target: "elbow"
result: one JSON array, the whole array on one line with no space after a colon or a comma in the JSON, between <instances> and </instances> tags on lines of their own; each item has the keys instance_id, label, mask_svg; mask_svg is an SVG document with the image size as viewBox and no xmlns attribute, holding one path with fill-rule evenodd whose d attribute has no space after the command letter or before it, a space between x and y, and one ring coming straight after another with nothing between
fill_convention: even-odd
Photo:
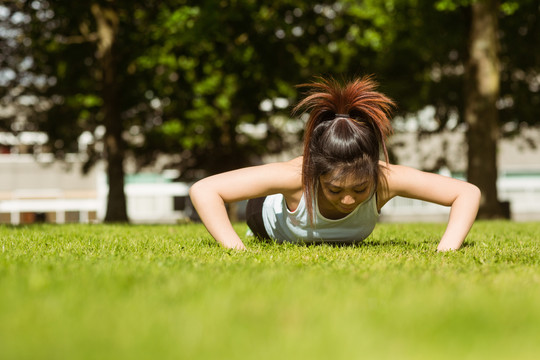
<instances>
[{"instance_id":1,"label":"elbow","mask_svg":"<svg viewBox=\"0 0 540 360\"><path fill-rule=\"evenodd\" d=\"M470 183L464 182L456 197L454 199L450 204L453 208L454 205L460 204L459 207L463 206L462 210L468 209L472 211L478 212L480 206L481 200L481 190L475 185Z\"/></svg>"},{"instance_id":2,"label":"elbow","mask_svg":"<svg viewBox=\"0 0 540 360\"><path fill-rule=\"evenodd\" d=\"M198 198L204 193L204 185L201 179L200 181L195 182L190 188L188 193L190 198L191 202L195 204L196 203Z\"/></svg>"},{"instance_id":3,"label":"elbow","mask_svg":"<svg viewBox=\"0 0 540 360\"><path fill-rule=\"evenodd\" d=\"M220 196L212 181L208 181L207 178L198 181L193 184L190 188L188 192L191 201L196 207L200 204L203 204L215 198Z\"/></svg>"},{"instance_id":4,"label":"elbow","mask_svg":"<svg viewBox=\"0 0 540 360\"><path fill-rule=\"evenodd\" d=\"M475 185L473 184L468 184L470 185L469 190L467 195L476 208L477 212L478 210L480 205L481 199L482 194L480 189Z\"/></svg>"},{"instance_id":5,"label":"elbow","mask_svg":"<svg viewBox=\"0 0 540 360\"><path fill-rule=\"evenodd\" d=\"M481 197L481 190L475 185L471 184L471 195L474 199L478 201L479 204Z\"/></svg>"}]
</instances>

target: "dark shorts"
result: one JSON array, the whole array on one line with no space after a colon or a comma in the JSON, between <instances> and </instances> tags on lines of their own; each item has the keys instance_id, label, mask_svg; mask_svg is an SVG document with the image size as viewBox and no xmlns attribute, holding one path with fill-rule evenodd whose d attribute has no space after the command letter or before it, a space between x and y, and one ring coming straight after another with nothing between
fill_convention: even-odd
<instances>
[{"instance_id":1,"label":"dark shorts","mask_svg":"<svg viewBox=\"0 0 540 360\"><path fill-rule=\"evenodd\" d=\"M268 235L264 226L263 218L262 214L263 204L266 198L267 197L258 197L260 198L249 199L246 208L246 221L248 226L256 237L263 239L271 239Z\"/></svg>"}]
</instances>

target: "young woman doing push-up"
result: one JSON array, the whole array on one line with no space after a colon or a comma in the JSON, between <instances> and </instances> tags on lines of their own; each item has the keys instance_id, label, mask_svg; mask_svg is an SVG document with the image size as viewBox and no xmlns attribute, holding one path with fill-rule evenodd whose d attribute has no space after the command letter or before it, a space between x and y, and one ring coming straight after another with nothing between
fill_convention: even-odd
<instances>
[{"instance_id":1,"label":"young woman doing push-up","mask_svg":"<svg viewBox=\"0 0 540 360\"><path fill-rule=\"evenodd\" d=\"M301 110L309 112L304 139L303 156L287 161L245 168L207 177L195 183L190 190L190 197L202 221L212 236L226 248L245 249L243 242L234 230L228 217L225 204L249 199L246 210L247 224L256 236L283 242L314 243L357 243L368 237L375 227L381 208L393 197L399 196L417 199L451 207L447 227L436 249L440 251L459 249L474 222L479 207L480 191L476 186L466 182L389 163L385 140L392 131L389 116L394 104L389 98L375 90L375 83L368 77L342 84L334 80L323 80L306 85L309 89L306 97L295 107L294 112ZM384 155L384 162L378 158L381 151Z\"/></svg>"}]
</instances>

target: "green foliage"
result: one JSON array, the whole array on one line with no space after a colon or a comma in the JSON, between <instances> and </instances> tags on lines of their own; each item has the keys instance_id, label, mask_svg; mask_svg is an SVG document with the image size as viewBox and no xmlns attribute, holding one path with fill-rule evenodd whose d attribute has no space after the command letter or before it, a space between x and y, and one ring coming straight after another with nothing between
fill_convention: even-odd
<instances>
[{"instance_id":1,"label":"green foliage","mask_svg":"<svg viewBox=\"0 0 540 360\"><path fill-rule=\"evenodd\" d=\"M440 0L435 3L435 8L439 11L454 11L461 7L469 6L473 3L477 1L483 1L481 0ZM513 15L520 7L520 2L513 0L508 0L506 1L501 1L500 6L500 10L506 15Z\"/></svg>"},{"instance_id":2,"label":"green foliage","mask_svg":"<svg viewBox=\"0 0 540 360\"><path fill-rule=\"evenodd\" d=\"M184 161L177 165L186 177L199 176L190 170L203 169L211 173L256 162L262 153L282 151L288 144L284 142L283 130L270 125L269 119L276 115L289 115L290 107L263 111L258 107L262 101L279 97L295 103L299 96L294 85L309 81L316 75L328 75L345 78L374 73L383 90L398 102L398 114L414 113L428 105L436 106L436 116L442 129L452 114L461 114L464 100L462 95L464 66L466 62L470 0L409 0L363 1L347 0L318 3L291 0L155 1L136 2L123 0L114 3L119 18L117 80L121 93L117 105L121 111L121 121L127 135L134 128L140 136L129 145L141 165L151 163L161 152L180 154ZM103 123L103 102L100 85L102 70L96 55L96 21L91 11L91 3L62 0L35 2L19 0L10 2L10 9L31 15L30 23L10 24L23 31L32 46L1 47L7 55L1 58L0 67L7 65L13 68L28 54L34 59L32 73L47 75L46 87L27 86L20 95L36 94L47 100L50 110L36 114L31 126L50 133L51 143L65 144L56 150L61 154L76 150L76 140L83 131L93 131ZM501 2L500 29L502 83L500 109L502 122L536 123L540 113L540 95L537 78L540 53L529 49L540 41L538 5L535 0ZM236 131L243 124L269 124L266 136L258 140ZM13 80L7 87L14 88L20 84ZM24 44L24 35L17 40Z\"/></svg>"},{"instance_id":3,"label":"green foliage","mask_svg":"<svg viewBox=\"0 0 540 360\"><path fill-rule=\"evenodd\" d=\"M476 1L474 0L440 0L435 3L435 8L439 11L454 11L460 7L462 6L466 6L470 5L472 1Z\"/></svg>"},{"instance_id":4,"label":"green foliage","mask_svg":"<svg viewBox=\"0 0 540 360\"><path fill-rule=\"evenodd\" d=\"M345 11L341 8L328 5L310 6L306 4L288 1L259 2L247 1L204 2L187 2L182 6L162 6L155 26L151 30L156 44L137 60L137 66L161 69L154 78L153 88L157 97L175 96L175 100L162 112L165 123L171 118L182 122L183 135L160 142L177 151L184 151L185 156L194 160L190 166L216 172L249 164L260 154L281 151L284 147L282 130L269 125L267 135L262 139L253 139L248 134L236 133L242 123L267 123L270 117L277 114L287 114L289 109L260 110L259 105L263 100L281 97L294 102L297 96L294 85L311 79L313 75L330 71L334 73L345 72L355 52L342 42L348 30L347 21L337 16ZM152 139L163 138L163 130L156 127ZM150 141L140 152L147 153L156 145Z\"/></svg>"},{"instance_id":5,"label":"green foliage","mask_svg":"<svg viewBox=\"0 0 540 360\"><path fill-rule=\"evenodd\" d=\"M540 11L537 0L516 1L512 0L500 1L499 32L500 51L499 56L501 75L501 84L500 99L498 106L501 125L506 124L502 131L511 133L520 128L518 124L536 124L540 114L540 87L537 80L534 80L539 71L540 57L540 51L530 51L530 45L540 42ZM440 14L466 14L463 21L468 22L468 13L471 3L483 0L441 0L435 3L435 7ZM447 64L463 64L467 54L463 58L458 48L447 47L455 57L454 50L458 50L459 58ZM465 45L467 41L467 28L465 32L458 39L461 44ZM440 19L442 15L434 14L435 18ZM457 97L451 93L450 100ZM461 105L456 107L461 114ZM441 26L437 29L442 30L446 26ZM448 24L448 29L452 29L452 25ZM445 43L448 38L445 33ZM445 73L444 78L449 76Z\"/></svg>"},{"instance_id":6,"label":"green foliage","mask_svg":"<svg viewBox=\"0 0 540 360\"><path fill-rule=\"evenodd\" d=\"M211 239L202 225L192 224L175 226L43 225L28 227L0 227L0 344L4 358L77 359L160 358L213 359L217 358L310 359L390 358L409 359L454 359L458 358L531 359L539 352L538 333L540 290L539 223L479 222L473 228L463 248L455 253L436 253L435 248L444 228L443 224L380 224L364 244L350 247L279 245L245 238L248 252L225 251ZM243 234L247 226L237 223L236 230Z\"/></svg>"}]
</instances>

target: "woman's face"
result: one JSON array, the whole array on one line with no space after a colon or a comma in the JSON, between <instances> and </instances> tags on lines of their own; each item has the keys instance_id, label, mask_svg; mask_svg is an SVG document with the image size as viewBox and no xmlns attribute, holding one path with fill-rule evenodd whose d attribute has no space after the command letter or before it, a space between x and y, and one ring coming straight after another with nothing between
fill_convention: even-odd
<instances>
[{"instance_id":1,"label":"woman's face","mask_svg":"<svg viewBox=\"0 0 540 360\"><path fill-rule=\"evenodd\" d=\"M340 213L345 214L351 213L357 206L369 198L372 193L373 185L371 180L358 178L354 176L350 176L343 178L335 178L332 173L320 176L320 187L324 196L324 200L328 203L320 205L326 206L330 205Z\"/></svg>"}]
</instances>

